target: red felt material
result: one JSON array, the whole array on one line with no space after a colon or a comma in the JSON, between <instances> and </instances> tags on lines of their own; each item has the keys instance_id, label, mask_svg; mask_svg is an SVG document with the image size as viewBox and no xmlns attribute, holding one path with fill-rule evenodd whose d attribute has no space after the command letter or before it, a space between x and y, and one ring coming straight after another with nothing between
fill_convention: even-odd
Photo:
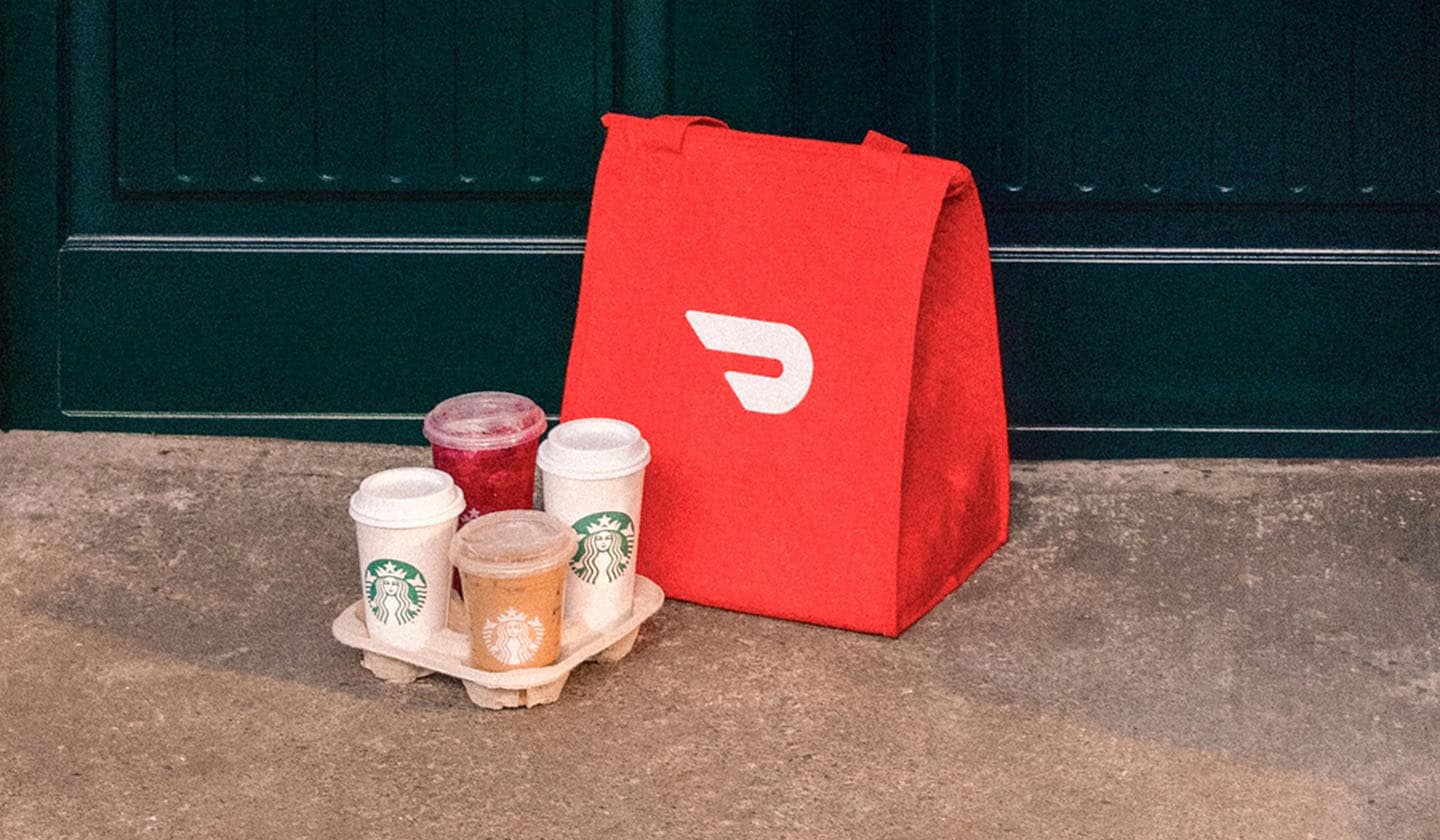
<instances>
[{"instance_id":1,"label":"red felt material","mask_svg":"<svg viewBox=\"0 0 1440 840\"><path fill-rule=\"evenodd\" d=\"M1008 521L1008 452L988 246L980 205L968 170L954 162L906 153L905 145L872 132L863 144L841 144L738 132L708 118L671 116L647 119L612 114L596 181L562 417L613 416L635 423L652 443L637 567L675 598L747 612L895 636L940 601L1005 540ZM747 411L726 379L727 370L775 378L783 367L776 359L706 349L686 315L690 310L789 325L805 337L814 371L802 400L782 414Z\"/></svg>"}]
</instances>

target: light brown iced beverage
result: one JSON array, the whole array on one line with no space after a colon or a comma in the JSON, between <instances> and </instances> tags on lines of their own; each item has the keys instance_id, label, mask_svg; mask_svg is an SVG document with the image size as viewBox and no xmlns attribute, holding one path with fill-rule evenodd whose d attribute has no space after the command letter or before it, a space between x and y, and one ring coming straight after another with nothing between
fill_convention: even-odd
<instances>
[{"instance_id":1,"label":"light brown iced beverage","mask_svg":"<svg viewBox=\"0 0 1440 840\"><path fill-rule=\"evenodd\" d=\"M450 558L460 574L470 629L470 666L487 671L502 671L545 666L557 661L561 640L564 583L568 561L575 551L577 542L574 530L550 514L531 510L508 510L483 515L462 526L451 543Z\"/></svg>"}]
</instances>

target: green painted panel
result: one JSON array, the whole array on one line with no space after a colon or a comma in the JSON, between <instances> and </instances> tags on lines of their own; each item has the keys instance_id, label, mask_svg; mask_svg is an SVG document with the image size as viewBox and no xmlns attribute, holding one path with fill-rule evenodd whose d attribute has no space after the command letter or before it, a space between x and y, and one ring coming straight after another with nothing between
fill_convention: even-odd
<instances>
[{"instance_id":1,"label":"green painted panel","mask_svg":"<svg viewBox=\"0 0 1440 840\"><path fill-rule=\"evenodd\" d=\"M613 5L609 2L455 0L451 3L398 4L375 0L254 0L220 5L192 0L142 0L114 5L116 184L130 192L578 192L588 189L601 141L598 117L614 107ZM109 10L90 2L76 16L93 20ZM110 44L79 42L89 61Z\"/></svg>"},{"instance_id":2,"label":"green painted panel","mask_svg":"<svg viewBox=\"0 0 1440 840\"><path fill-rule=\"evenodd\" d=\"M1243 207L1254 204L1400 206L1440 203L1440 136L1435 132L1440 95L1434 72L1440 41L1440 5L1409 0L1359 4L1336 0L1192 4L1123 0L1101 3L1023 0L941 4L938 72L942 90L938 152L969 162L993 207L1128 205L1147 210L1208 204Z\"/></svg>"},{"instance_id":3,"label":"green painted panel","mask_svg":"<svg viewBox=\"0 0 1440 840\"><path fill-rule=\"evenodd\" d=\"M795 3L788 0L766 3L743 2L717 4L686 0L673 3L672 32L674 57L671 74L672 107L676 112L708 114L755 131L786 133L795 132L795 98L792 83L793 32L796 13Z\"/></svg>"},{"instance_id":4,"label":"green painted panel","mask_svg":"<svg viewBox=\"0 0 1440 840\"><path fill-rule=\"evenodd\" d=\"M1081 249L1046 255L1015 248L999 254L995 267L1009 414L1013 425L1028 427L1235 428L1440 431L1440 334L1440 255L1414 260L1294 253L1135 252L1127 254Z\"/></svg>"},{"instance_id":5,"label":"green painted panel","mask_svg":"<svg viewBox=\"0 0 1440 840\"><path fill-rule=\"evenodd\" d=\"M0 27L0 320L4 354L0 375L7 395L0 410L0 428L41 426L55 423L53 389L55 289L54 276L58 231L58 94L53 60L57 53L58 27L52 4L0 0L3 23Z\"/></svg>"},{"instance_id":6,"label":"green painted panel","mask_svg":"<svg viewBox=\"0 0 1440 840\"><path fill-rule=\"evenodd\" d=\"M849 6L821 0L769 0L718 4L696 0L676 0L672 4L671 111L714 115L746 130L857 142L871 129L907 139L918 151L929 147L933 121L930 99L930 13L924 3L854 3Z\"/></svg>"},{"instance_id":7,"label":"green painted panel","mask_svg":"<svg viewBox=\"0 0 1440 840\"><path fill-rule=\"evenodd\" d=\"M385 414L422 412L447 395L470 390L513 390L530 394L548 410L557 413L579 279L580 259L577 246L536 247L466 246L443 249L421 243L368 246L266 241L248 243L187 241L130 243L101 240L71 241L61 254L60 407L71 417L148 414Z\"/></svg>"}]
</instances>

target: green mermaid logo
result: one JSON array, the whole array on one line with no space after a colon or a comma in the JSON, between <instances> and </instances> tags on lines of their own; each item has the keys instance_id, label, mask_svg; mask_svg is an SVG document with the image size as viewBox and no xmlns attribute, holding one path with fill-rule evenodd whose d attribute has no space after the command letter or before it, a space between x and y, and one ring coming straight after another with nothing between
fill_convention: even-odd
<instances>
[{"instance_id":1,"label":"green mermaid logo","mask_svg":"<svg viewBox=\"0 0 1440 840\"><path fill-rule=\"evenodd\" d=\"M399 626L413 621L420 613L425 603L427 594L427 584L423 575L413 566L402 561L382 558L367 565L364 579L367 604L373 616L386 625Z\"/></svg>"},{"instance_id":2,"label":"green mermaid logo","mask_svg":"<svg viewBox=\"0 0 1440 840\"><path fill-rule=\"evenodd\" d=\"M590 515L576 522L573 527L580 539L576 552L570 563L571 569L580 580L590 584L610 583L621 577L628 568L633 559L636 532L631 518L623 512L610 511Z\"/></svg>"}]
</instances>

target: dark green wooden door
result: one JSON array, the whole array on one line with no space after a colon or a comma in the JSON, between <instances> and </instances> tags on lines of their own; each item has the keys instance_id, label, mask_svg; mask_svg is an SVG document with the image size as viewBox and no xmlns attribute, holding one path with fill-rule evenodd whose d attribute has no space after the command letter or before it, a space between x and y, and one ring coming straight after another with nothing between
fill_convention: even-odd
<instances>
[{"instance_id":1,"label":"dark green wooden door","mask_svg":"<svg viewBox=\"0 0 1440 840\"><path fill-rule=\"evenodd\" d=\"M588 192L605 111L712 113L741 128L854 141L874 127L975 168L991 223L1010 409L1017 454L1421 452L1440 449L1437 211L1440 207L1440 18L1431 3L1383 3L1360 12L1343 3L984 2L500 2L76 0L56 10L34 0L8 0L5 37L6 292L10 307L9 421L16 426L250 433L417 441L415 417L444 395L483 387L523 391L557 410L578 279Z\"/></svg>"},{"instance_id":2,"label":"dark green wooden door","mask_svg":"<svg viewBox=\"0 0 1440 840\"><path fill-rule=\"evenodd\" d=\"M1031 452L1288 454L1440 451L1440 152L1440 5L1430 2L1067 2L966 3L945 23L955 59L940 105L940 142L980 172L991 219L1010 401L1020 447Z\"/></svg>"},{"instance_id":3,"label":"dark green wooden door","mask_svg":"<svg viewBox=\"0 0 1440 840\"><path fill-rule=\"evenodd\" d=\"M62 424L416 438L410 418L449 393L478 388L519 389L556 408L578 279L586 198L601 140L598 116L615 106L614 9L610 2L490 2L412 3L265 0L220 4L189 0L71 3L62 21L64 79L60 150L63 240L59 247L58 400Z\"/></svg>"}]
</instances>

